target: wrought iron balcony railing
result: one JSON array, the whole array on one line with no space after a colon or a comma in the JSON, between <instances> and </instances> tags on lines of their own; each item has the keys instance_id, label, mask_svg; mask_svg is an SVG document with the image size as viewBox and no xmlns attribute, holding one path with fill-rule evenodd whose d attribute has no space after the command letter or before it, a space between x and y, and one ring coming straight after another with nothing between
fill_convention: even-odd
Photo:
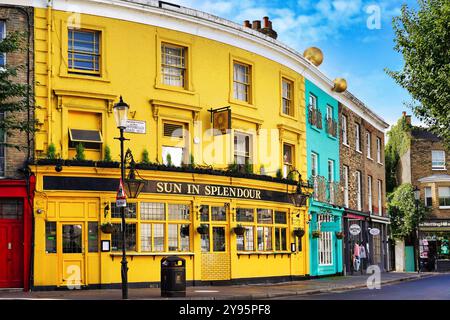
<instances>
[{"instance_id":1,"label":"wrought iron balcony railing","mask_svg":"<svg viewBox=\"0 0 450 320\"><path fill-rule=\"evenodd\" d=\"M323 128L322 123L322 114L318 108L310 106L308 110L308 120L311 125L313 125L319 129L321 129Z\"/></svg>"},{"instance_id":2,"label":"wrought iron balcony railing","mask_svg":"<svg viewBox=\"0 0 450 320\"><path fill-rule=\"evenodd\" d=\"M309 182L313 189L313 193L312 198L316 201L327 203L338 206L344 206L343 195L343 189L341 183L337 182L329 181L323 176L314 176L309 179Z\"/></svg>"},{"instance_id":3,"label":"wrought iron balcony railing","mask_svg":"<svg viewBox=\"0 0 450 320\"><path fill-rule=\"evenodd\" d=\"M326 121L326 129L327 133L333 136L333 137L337 137L337 122L331 118L327 118Z\"/></svg>"}]
</instances>

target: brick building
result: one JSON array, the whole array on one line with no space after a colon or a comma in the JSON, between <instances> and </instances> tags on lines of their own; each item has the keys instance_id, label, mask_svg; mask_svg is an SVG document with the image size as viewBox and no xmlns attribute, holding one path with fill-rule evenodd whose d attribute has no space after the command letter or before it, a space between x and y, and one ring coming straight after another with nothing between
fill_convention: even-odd
<instances>
[{"instance_id":1,"label":"brick building","mask_svg":"<svg viewBox=\"0 0 450 320\"><path fill-rule=\"evenodd\" d=\"M8 133L0 131L0 288L7 287L15 287L27 289L29 285L30 258L32 219L32 198L34 186L34 177L30 176L25 168L32 152L32 137L25 132L13 131ZM22 7L0 4L0 42L10 33L17 32L26 33L25 49L9 54L0 54L0 70L13 66L25 66L18 70L17 76L14 81L30 85L29 93L25 99L28 106L32 105L33 69L33 8ZM14 113L14 119L28 120L32 122L33 116L32 108L29 107L27 111ZM3 111L1 107L4 101L0 101L0 117L3 119L12 116ZM19 145L24 148L20 149L9 147L5 144Z\"/></svg>"},{"instance_id":2,"label":"brick building","mask_svg":"<svg viewBox=\"0 0 450 320\"><path fill-rule=\"evenodd\" d=\"M344 204L345 208L344 221L345 242L344 247L345 270L349 274L363 272L368 265L377 264L383 272L390 269L388 250L388 227L389 219L386 212L385 199L384 136L384 130L389 126L384 121L375 115L366 112L361 115L360 110L353 110L339 103L339 116L341 132L340 147L341 177L344 193ZM358 264L355 260L355 252L361 251L361 246L365 248L366 254L362 254Z\"/></svg>"},{"instance_id":3,"label":"brick building","mask_svg":"<svg viewBox=\"0 0 450 320\"><path fill-rule=\"evenodd\" d=\"M429 208L429 216L419 225L420 251L420 256L425 268L432 270L450 270L449 238L450 234L450 171L448 167L450 160L450 153L439 137L424 128L410 126L410 145L407 151L401 156L397 170L397 180L399 184L409 183L419 188L421 201ZM412 243L406 242L406 247L410 247L411 252L414 245L417 249L417 240ZM411 117L403 112L407 124L411 125ZM397 268L403 271L406 267L400 261ZM400 251L408 249L400 247ZM418 261L414 257L414 262Z\"/></svg>"}]
</instances>

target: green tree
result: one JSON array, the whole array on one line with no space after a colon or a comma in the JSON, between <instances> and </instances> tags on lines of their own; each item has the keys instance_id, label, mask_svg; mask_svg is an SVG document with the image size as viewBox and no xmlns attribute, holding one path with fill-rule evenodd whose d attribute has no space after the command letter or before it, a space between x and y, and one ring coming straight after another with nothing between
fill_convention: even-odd
<instances>
[{"instance_id":1,"label":"green tree","mask_svg":"<svg viewBox=\"0 0 450 320\"><path fill-rule=\"evenodd\" d=\"M385 147L385 155L386 177L386 190L388 193L393 191L398 185L397 177L396 174L397 170L397 166L401 156L406 153L410 146L411 137L410 134L411 130L411 126L407 124L405 118L403 117L398 120L397 124L393 125L387 133L389 139Z\"/></svg>"},{"instance_id":2,"label":"green tree","mask_svg":"<svg viewBox=\"0 0 450 320\"><path fill-rule=\"evenodd\" d=\"M403 239L409 235L416 229L419 220L422 220L428 212L421 202L419 202L418 210L416 210L416 204L413 191L413 186L410 184L401 184L395 191L388 195L388 200L387 209L391 219L391 226L392 236L397 239Z\"/></svg>"},{"instance_id":3,"label":"green tree","mask_svg":"<svg viewBox=\"0 0 450 320\"><path fill-rule=\"evenodd\" d=\"M112 160L110 147L107 145L105 146L104 155L104 161L111 162Z\"/></svg>"},{"instance_id":4,"label":"green tree","mask_svg":"<svg viewBox=\"0 0 450 320\"><path fill-rule=\"evenodd\" d=\"M48 146L47 155L47 159L49 159L53 160L57 158L56 153L56 148L54 144L52 143Z\"/></svg>"},{"instance_id":5,"label":"green tree","mask_svg":"<svg viewBox=\"0 0 450 320\"><path fill-rule=\"evenodd\" d=\"M429 126L431 131L443 138L446 146L450 147L450 35L450 2L446 0L419 0L419 8L417 12L403 5L400 16L393 19L393 26L396 35L395 44L395 50L402 54L404 59L404 65L403 70L399 71L386 70L391 77L411 94L413 101L409 104L415 116Z\"/></svg>"},{"instance_id":6,"label":"green tree","mask_svg":"<svg viewBox=\"0 0 450 320\"><path fill-rule=\"evenodd\" d=\"M144 149L142 153L142 163L146 164L150 163L148 150L146 149Z\"/></svg>"},{"instance_id":7,"label":"green tree","mask_svg":"<svg viewBox=\"0 0 450 320\"><path fill-rule=\"evenodd\" d=\"M26 67L23 65L10 65L7 58L7 64L0 68L0 114L3 114L0 118L0 136L6 135L7 137L12 136L18 133L26 133L28 137L23 143L7 143L1 142L7 147L13 147L19 150L28 149L30 154L31 142L31 138L36 130L35 122L32 120L31 113L34 108L31 86L17 81L18 73ZM11 32L2 40L0 40L0 55L23 52L26 47L25 39L27 34L19 32ZM24 115L28 113L30 117Z\"/></svg>"},{"instance_id":8,"label":"green tree","mask_svg":"<svg viewBox=\"0 0 450 320\"><path fill-rule=\"evenodd\" d=\"M78 143L76 146L76 154L74 158L74 159L79 161L83 161L85 160L84 147L82 143Z\"/></svg>"}]
</instances>

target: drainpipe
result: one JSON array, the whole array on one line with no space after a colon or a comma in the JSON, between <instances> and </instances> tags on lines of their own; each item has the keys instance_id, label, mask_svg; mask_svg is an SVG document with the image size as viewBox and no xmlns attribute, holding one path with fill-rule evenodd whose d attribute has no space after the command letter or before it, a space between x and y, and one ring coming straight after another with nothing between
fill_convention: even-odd
<instances>
[{"instance_id":1,"label":"drainpipe","mask_svg":"<svg viewBox=\"0 0 450 320\"><path fill-rule=\"evenodd\" d=\"M53 0L48 0L47 7L47 120L48 128L47 126L48 138L48 145L52 144L52 125L51 127L52 121L52 81L51 83L52 77L52 43L51 39L52 33L52 4Z\"/></svg>"}]
</instances>

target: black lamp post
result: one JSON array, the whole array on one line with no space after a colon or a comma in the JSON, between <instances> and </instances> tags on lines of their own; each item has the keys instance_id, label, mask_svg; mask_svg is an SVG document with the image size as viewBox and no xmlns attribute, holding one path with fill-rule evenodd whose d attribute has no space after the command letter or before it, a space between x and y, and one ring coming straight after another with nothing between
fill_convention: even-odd
<instances>
[{"instance_id":1,"label":"black lamp post","mask_svg":"<svg viewBox=\"0 0 450 320\"><path fill-rule=\"evenodd\" d=\"M301 175L298 170L294 169L290 170L287 176L291 175L289 174L295 172L297 173L299 178L297 186L296 191L295 193L288 193L288 197L290 201L294 206L298 207L302 207L306 205L307 200L310 196L310 194L308 193L304 193L302 190L302 182Z\"/></svg>"},{"instance_id":2,"label":"black lamp post","mask_svg":"<svg viewBox=\"0 0 450 320\"><path fill-rule=\"evenodd\" d=\"M418 218L417 223L416 233L417 241L417 268L419 274L421 269L420 264L420 248L419 227L420 223L419 212L420 190L416 185L413 190L415 200L416 212Z\"/></svg>"},{"instance_id":3,"label":"black lamp post","mask_svg":"<svg viewBox=\"0 0 450 320\"><path fill-rule=\"evenodd\" d=\"M124 148L124 141L129 139L124 138L124 131L126 127L127 123L128 114L129 106L123 101L121 96L119 102L115 104L113 108L116 124L120 131L120 138L113 138L120 141L121 159L121 183L125 180ZM128 283L127 276L128 270L126 256L126 235L125 210L126 202L125 206L121 206L122 230L122 254L121 269L122 291L122 299L128 299Z\"/></svg>"}]
</instances>

